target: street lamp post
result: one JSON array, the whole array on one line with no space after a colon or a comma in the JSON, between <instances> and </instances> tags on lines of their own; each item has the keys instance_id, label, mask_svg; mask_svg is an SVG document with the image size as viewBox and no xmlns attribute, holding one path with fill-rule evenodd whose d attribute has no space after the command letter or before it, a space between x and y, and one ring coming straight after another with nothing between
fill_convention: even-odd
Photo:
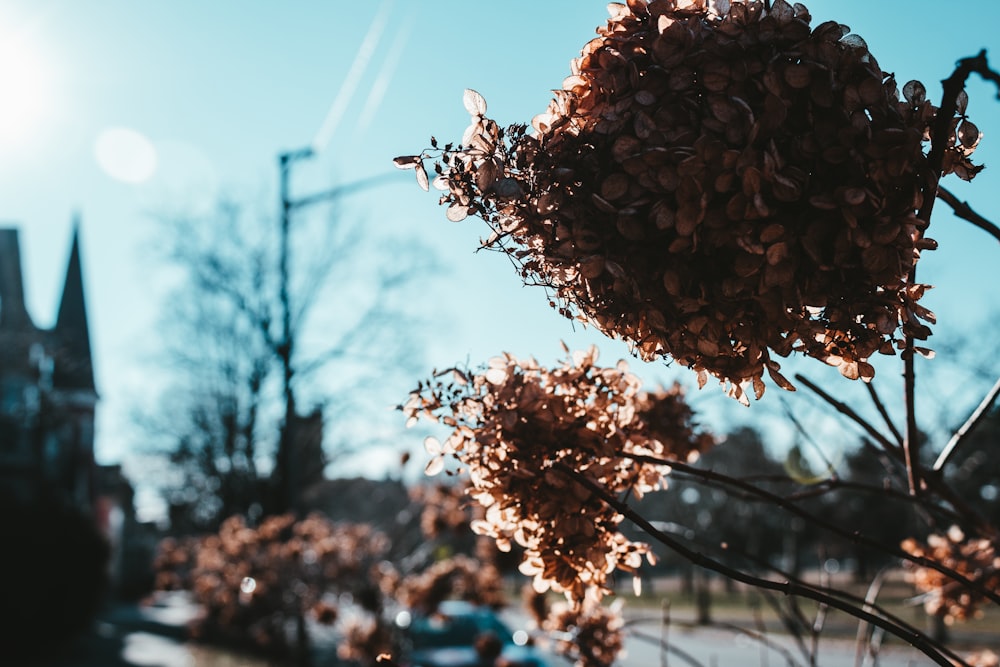
<instances>
[{"instance_id":1,"label":"street lamp post","mask_svg":"<svg viewBox=\"0 0 1000 667\"><path fill-rule=\"evenodd\" d=\"M291 431L296 409L292 383L294 372L292 362L294 339L291 320L292 316L289 289L290 279L289 275L290 249L289 245L291 215L296 203L291 200L289 179L291 166L294 162L312 157L312 148L279 153L280 205L279 293L279 304L281 312L281 330L276 351L282 364L282 387L285 406L284 420L281 430L276 462L278 485L276 491L279 513L295 509L295 486L292 449L293 445Z\"/></svg>"},{"instance_id":2,"label":"street lamp post","mask_svg":"<svg viewBox=\"0 0 1000 667\"><path fill-rule=\"evenodd\" d=\"M292 511L299 515L301 509L298 505L297 490L298 485L293 424L297 421L295 398L292 382L294 375L293 359L295 336L293 331L290 286L290 231L292 214L295 210L325 201L329 201L358 190L376 186L394 174L387 173L323 191L298 199L293 199L290 192L290 167L296 162L314 157L316 153L311 147L279 153L280 240L279 253L279 293L281 329L276 348L282 367L282 387L285 406L284 421L281 428L275 466L277 485L275 491L276 513ZM309 648L310 642L302 610L296 609L296 649L299 665L310 665Z\"/></svg>"},{"instance_id":3,"label":"street lamp post","mask_svg":"<svg viewBox=\"0 0 1000 667\"><path fill-rule=\"evenodd\" d=\"M280 337L276 342L276 349L282 368L282 388L285 408L275 465L277 481L276 496L277 512L297 511L296 492L297 484L295 462L293 424L296 418L296 408L293 384L294 372L293 360L295 337L293 330L290 288L290 230L292 215L296 210L382 184L395 174L388 172L308 195L294 200L290 191L290 171L294 163L314 157L316 153L312 147L279 153L280 240L279 253L279 298L281 321Z\"/></svg>"}]
</instances>

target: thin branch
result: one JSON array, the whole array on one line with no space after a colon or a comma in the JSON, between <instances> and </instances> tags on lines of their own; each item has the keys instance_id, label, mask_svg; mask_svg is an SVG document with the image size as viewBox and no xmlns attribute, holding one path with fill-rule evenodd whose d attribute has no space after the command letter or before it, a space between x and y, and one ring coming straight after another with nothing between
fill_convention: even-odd
<instances>
[{"instance_id":1,"label":"thin branch","mask_svg":"<svg viewBox=\"0 0 1000 667\"><path fill-rule=\"evenodd\" d=\"M861 665L863 657L862 653L863 649L869 655L873 654L873 649L877 649L873 645L872 639L865 641L867 637L874 636L870 631L870 626L862 620L859 624L856 636L856 647L855 666ZM880 570L869 586L868 590L865 597L865 609L870 611L881 589L888 571L887 569Z\"/></svg>"},{"instance_id":2,"label":"thin branch","mask_svg":"<svg viewBox=\"0 0 1000 667\"><path fill-rule=\"evenodd\" d=\"M787 418L805 440L813 449L822 460L830 474L835 477L837 476L834 464L826 454L823 447L820 446L801 422L794 414L789 403L783 395L779 395L779 400L783 412Z\"/></svg>"},{"instance_id":3,"label":"thin branch","mask_svg":"<svg viewBox=\"0 0 1000 667\"><path fill-rule=\"evenodd\" d=\"M795 640L804 657L811 665L815 665L816 653L806 644L802 629L808 629L816 639L815 625L806 618L798 604L798 598L791 596L775 596L773 591L758 591L772 608L786 630ZM691 529L672 522L655 524L658 529L671 534L682 536L687 543L699 548L713 549L717 547L727 554L733 554L762 569L784 578L794 578L794 575L778 568L762 556L754 554L733 544L726 543L716 544L703 538ZM745 629L725 624L709 623L712 627L730 627L739 631L747 632ZM762 622L758 627L760 636L767 635ZM786 652L789 665L793 665L790 653Z\"/></svg>"},{"instance_id":4,"label":"thin branch","mask_svg":"<svg viewBox=\"0 0 1000 667\"><path fill-rule=\"evenodd\" d=\"M662 611L660 621L660 633L661 649L659 654L660 658L660 667L668 667L667 651L670 626L670 599L666 597L661 600L661 607ZM628 620L624 625L628 626Z\"/></svg>"},{"instance_id":5,"label":"thin branch","mask_svg":"<svg viewBox=\"0 0 1000 667\"><path fill-rule=\"evenodd\" d=\"M863 428L882 445L886 452L895 456L905 464L908 474L908 484L915 482L911 475L913 470L907 457L905 446L902 455L897 447L846 404L834 398L799 373L795 375L796 379L809 388L840 412L848 416ZM941 480L939 475L929 475L922 482L934 490L942 499L951 504L954 509L966 519L974 523L977 529L984 535L996 534L996 529L977 511L958 496ZM915 411L912 407L907 409L908 421L908 429L911 424L915 429ZM910 492L913 493L913 489L910 485Z\"/></svg>"},{"instance_id":6,"label":"thin branch","mask_svg":"<svg viewBox=\"0 0 1000 667\"><path fill-rule=\"evenodd\" d=\"M807 489L783 497L788 501L795 502L818 497L840 490L853 490L890 498L898 501L914 504L917 511L926 510L924 501L913 497L907 492L892 487L880 486L848 481L840 478L823 481ZM944 525L944 529L969 518L964 515L951 508L937 505L933 507L934 512L940 514L948 523ZM941 527L941 523L932 517L928 524Z\"/></svg>"},{"instance_id":7,"label":"thin branch","mask_svg":"<svg viewBox=\"0 0 1000 667\"><path fill-rule=\"evenodd\" d=\"M810 628L811 638L811 647L810 658L813 666L815 666L819 651L819 642L821 633L824 627L829 610L829 606L823 603L819 603L813 622ZM824 568L821 572L821 583L823 587L828 587L830 583L830 577ZM865 611L872 612L874 608L870 607L862 607Z\"/></svg>"},{"instance_id":8,"label":"thin branch","mask_svg":"<svg viewBox=\"0 0 1000 667\"><path fill-rule=\"evenodd\" d=\"M953 667L957 664L969 667L959 656L924 633L886 612L881 616L865 611L858 606L861 602L853 602L850 595L834 589L823 589L791 577L784 581L777 581L754 576L690 549L657 528L637 512L595 483L564 464L557 463L553 467L588 489L650 536L697 566L716 572L730 579L758 588L806 598L825 604L882 628L915 647L936 663L945 667Z\"/></svg>"},{"instance_id":9,"label":"thin branch","mask_svg":"<svg viewBox=\"0 0 1000 667\"><path fill-rule=\"evenodd\" d=\"M965 220L982 229L999 241L1000 241L1000 228L989 220L982 216L973 209L968 202L959 200L957 196L939 184L937 194L938 199L942 200L951 207L955 215L960 218Z\"/></svg>"},{"instance_id":10,"label":"thin branch","mask_svg":"<svg viewBox=\"0 0 1000 667\"><path fill-rule=\"evenodd\" d=\"M964 90L966 80L972 73L976 73L986 80L994 82L1000 89L1000 75L989 68L985 50L981 50L977 56L959 60L954 73L942 82L943 88L942 102L935 114L932 130L932 142L927 157L927 181L924 191L923 203L917 216L925 226L929 223L937 196L945 155L951 133L951 123L958 110L958 98ZM915 397L916 391L914 341L913 335L906 334L904 344L903 356L904 398L906 413L906 431L903 446L910 492L915 495L920 492L919 433L916 420ZM908 283L912 285L916 283L916 264L908 274Z\"/></svg>"},{"instance_id":11,"label":"thin branch","mask_svg":"<svg viewBox=\"0 0 1000 667\"><path fill-rule=\"evenodd\" d=\"M958 109L958 98L963 91L968 77L974 72L987 81L992 81L1000 90L1000 74L990 69L984 49L975 56L959 60L953 73L946 79L942 81L943 89L942 101L935 114L931 147L928 153L928 177L935 182L928 184L927 193L934 193L938 191L937 183L940 178L952 122ZM924 199L923 206L918 217L926 223L930 219L935 199L932 195Z\"/></svg>"},{"instance_id":12,"label":"thin branch","mask_svg":"<svg viewBox=\"0 0 1000 667\"><path fill-rule=\"evenodd\" d=\"M762 598L770 605L786 630L792 636L804 657L812 663L812 657L806 644L799 626L805 626L806 622L798 606L791 603L787 612L781 605L781 600L786 598L780 598L771 591L761 591Z\"/></svg>"},{"instance_id":13,"label":"thin branch","mask_svg":"<svg viewBox=\"0 0 1000 667\"><path fill-rule=\"evenodd\" d=\"M954 434L944 448L932 467L935 472L940 472L959 445L981 420L995 401L1000 393L1000 380L999 378L992 388L962 426Z\"/></svg>"},{"instance_id":14,"label":"thin branch","mask_svg":"<svg viewBox=\"0 0 1000 667\"><path fill-rule=\"evenodd\" d=\"M795 661L792 653L780 645L770 640L764 634L728 623L712 623L708 627L716 628L743 635L761 644L766 648L775 652L782 656L788 665L796 666L800 664ZM675 646L659 638L632 629L628 632L631 636L658 646L667 651L674 654L689 664L698 667L705 667L701 664L694 657ZM653 619L633 619L625 623L626 626L652 621L661 622L659 618Z\"/></svg>"},{"instance_id":15,"label":"thin branch","mask_svg":"<svg viewBox=\"0 0 1000 667\"><path fill-rule=\"evenodd\" d=\"M864 429L869 435L880 443L886 451L900 458L900 448L877 430L866 420L845 403L836 399L801 374L796 374L795 378L838 411L845 415Z\"/></svg>"},{"instance_id":16,"label":"thin branch","mask_svg":"<svg viewBox=\"0 0 1000 667\"><path fill-rule=\"evenodd\" d=\"M874 405L888 428L892 433L900 449L903 444L903 437L891 419L872 382L867 382L865 386Z\"/></svg>"},{"instance_id":17,"label":"thin branch","mask_svg":"<svg viewBox=\"0 0 1000 667\"><path fill-rule=\"evenodd\" d=\"M802 508L783 497L738 479L714 471L701 469L675 460L669 460L647 455L631 454L625 452L622 456L637 462L669 466L673 471L677 471L730 486L775 505L796 516L835 535L854 543L872 548L897 558L937 571L954 581L972 589L988 598L996 604L1000 604L1000 593L990 590L980 581L970 579L960 573L933 560L913 555L868 537L856 531L850 532Z\"/></svg>"},{"instance_id":18,"label":"thin branch","mask_svg":"<svg viewBox=\"0 0 1000 667\"><path fill-rule=\"evenodd\" d=\"M919 432L916 420L915 397L916 393L915 378L915 347L913 335L905 335L905 347L902 353L904 366L904 399L906 419L906 432L903 442L903 452L909 490L912 495L917 496L920 485L920 479L918 454ZM915 280L915 271L911 269L910 278L911 285Z\"/></svg>"},{"instance_id":19,"label":"thin branch","mask_svg":"<svg viewBox=\"0 0 1000 667\"><path fill-rule=\"evenodd\" d=\"M663 651L674 654L682 660L693 667L705 667L703 663L699 662L696 658L682 649L669 643L662 639L633 629L629 631L629 635L635 638L657 646ZM635 623L636 620L626 622L626 626ZM660 619L656 619L658 623Z\"/></svg>"}]
</instances>

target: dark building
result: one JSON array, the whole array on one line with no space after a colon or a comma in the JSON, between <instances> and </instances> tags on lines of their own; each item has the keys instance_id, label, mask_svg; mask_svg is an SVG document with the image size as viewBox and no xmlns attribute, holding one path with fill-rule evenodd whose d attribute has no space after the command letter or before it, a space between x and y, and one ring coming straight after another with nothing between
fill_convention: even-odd
<instances>
[{"instance_id":1,"label":"dark building","mask_svg":"<svg viewBox=\"0 0 1000 667\"><path fill-rule=\"evenodd\" d=\"M19 501L32 502L45 498L67 503L89 512L93 510L94 492L94 431L95 409L98 397L95 386L79 245L79 227L75 224L61 297L54 326L48 330L35 325L26 308L18 231L10 228L0 228L0 487Z\"/></svg>"}]
</instances>

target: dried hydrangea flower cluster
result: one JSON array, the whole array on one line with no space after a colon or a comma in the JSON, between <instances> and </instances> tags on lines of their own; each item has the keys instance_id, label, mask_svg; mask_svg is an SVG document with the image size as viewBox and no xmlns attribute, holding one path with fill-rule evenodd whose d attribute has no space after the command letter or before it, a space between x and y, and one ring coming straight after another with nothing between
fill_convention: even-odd
<instances>
[{"instance_id":1,"label":"dried hydrangea flower cluster","mask_svg":"<svg viewBox=\"0 0 1000 667\"><path fill-rule=\"evenodd\" d=\"M468 500L463 487L453 484L436 484L432 485L421 485L412 487L409 493L411 500L422 507L420 518L421 531L425 537L433 539L445 535L466 531L472 518Z\"/></svg>"},{"instance_id":2,"label":"dried hydrangea flower cluster","mask_svg":"<svg viewBox=\"0 0 1000 667\"><path fill-rule=\"evenodd\" d=\"M378 656L388 654L392 647L392 637L389 628L376 617L372 616L352 616L349 620L342 624L341 632L342 636L337 648L337 655L341 660L366 664L374 664Z\"/></svg>"},{"instance_id":3,"label":"dried hydrangea flower cluster","mask_svg":"<svg viewBox=\"0 0 1000 667\"><path fill-rule=\"evenodd\" d=\"M586 46L546 112L533 119L534 135L516 124L505 131L485 115L487 105L479 94L468 90L464 102L473 119L460 144L395 159L400 168L415 168L421 186L429 186L424 161L433 159L449 220L479 215L494 231L483 245L508 252L520 266L524 281L548 286L561 313L590 323L609 336L627 340L642 359L669 357L698 372L701 385L713 374L742 402L750 385L759 398L765 372L780 386L791 389L775 358L797 351L836 366L847 378L872 378L871 356L901 348L903 335L926 339L934 315L917 303L926 287L907 280L920 252L936 245L923 235L927 222L916 218L930 175L925 154L935 110L919 81L905 84L902 100L893 77L883 72L862 39L834 21L811 28L807 8L776 0L768 8L761 1L631 0L610 5L611 19ZM970 179L978 170L968 160L980 137L978 129L964 117L964 96L945 143L944 172Z\"/></svg>"},{"instance_id":4,"label":"dried hydrangea flower cluster","mask_svg":"<svg viewBox=\"0 0 1000 667\"><path fill-rule=\"evenodd\" d=\"M361 609L353 608L347 610L339 627L342 637L338 647L338 656L342 659L372 665L381 653L390 653L399 646L394 643L391 617L384 610L404 608L428 615L436 612L442 601L454 599L464 600L474 604L500 608L506 604L501 575L494 565L460 554L432 563L424 570L417 569L404 574L388 561L381 561L370 568L367 576L378 596L377 603Z\"/></svg>"},{"instance_id":5,"label":"dried hydrangea flower cluster","mask_svg":"<svg viewBox=\"0 0 1000 667\"><path fill-rule=\"evenodd\" d=\"M608 606L592 604L580 609L576 609L564 603L554 604L543 626L544 630L557 637L567 637L571 639L557 639L555 650L561 654L575 657L574 667L606 667L614 664L624 651L624 620L621 613L621 598L615 604Z\"/></svg>"},{"instance_id":6,"label":"dried hydrangea flower cluster","mask_svg":"<svg viewBox=\"0 0 1000 667\"><path fill-rule=\"evenodd\" d=\"M664 486L668 466L637 462L630 456L644 455L666 460L691 460L713 443L710 435L696 432L691 411L679 386L646 393L623 360L613 367L596 367L597 349L575 353L560 366L549 370L532 359L520 360L508 354L494 358L481 373L471 375L453 368L450 382L439 378L419 385L402 408L412 426L422 415L452 428L444 443L431 436L424 441L432 458L426 469L429 475L442 471L447 456L455 457L467 471L471 486L469 492L485 509L484 518L472 522L473 531L493 537L501 550L510 550L512 540L525 549L520 570L533 578L536 588L562 591L572 602L600 598L607 589L608 576L616 569L634 573L644 557L652 558L647 545L630 541L618 529L623 518L580 482L581 478L614 495L627 491L638 496Z\"/></svg>"},{"instance_id":7,"label":"dried hydrangea flower cluster","mask_svg":"<svg viewBox=\"0 0 1000 667\"><path fill-rule=\"evenodd\" d=\"M977 651L963 655L962 658L970 667L1000 667L1000 655L988 649Z\"/></svg>"},{"instance_id":8,"label":"dried hydrangea flower cluster","mask_svg":"<svg viewBox=\"0 0 1000 667\"><path fill-rule=\"evenodd\" d=\"M192 583L191 575L198 543L198 539L194 537L185 537L179 538L167 537L160 542L153 560L154 584L154 589L160 591L175 591L188 589Z\"/></svg>"},{"instance_id":9,"label":"dried hydrangea flower cluster","mask_svg":"<svg viewBox=\"0 0 1000 667\"><path fill-rule=\"evenodd\" d=\"M191 590L205 612L193 629L197 635L233 641L250 641L256 648L278 655L290 649L287 626L297 613L311 613L318 621L331 623L337 620L338 610L323 597L328 592L352 591L360 599L358 584L367 585L365 576L373 562L381 561L390 544L383 534L364 524L334 523L316 514L298 521L290 514L265 518L258 527L250 527L242 517L233 517L222 523L218 534L187 541L164 540L156 561L158 585Z\"/></svg>"},{"instance_id":10,"label":"dried hydrangea flower cluster","mask_svg":"<svg viewBox=\"0 0 1000 667\"><path fill-rule=\"evenodd\" d=\"M406 577L400 584L395 594L396 599L406 607L428 614L435 612L444 600L454 599L463 600L478 605L500 608L506 605L503 581L497 568L490 564L460 554L434 563L423 572Z\"/></svg>"},{"instance_id":11,"label":"dried hydrangea flower cluster","mask_svg":"<svg viewBox=\"0 0 1000 667\"><path fill-rule=\"evenodd\" d=\"M523 602L534 626L543 633L543 637L553 638L551 649L573 660L576 667L606 667L613 664L624 652L624 619L622 615L623 599L619 598L616 602L609 606L589 604L582 608L573 608L563 603L550 604L545 593L539 593L530 585L522 590Z\"/></svg>"},{"instance_id":12,"label":"dried hydrangea flower cluster","mask_svg":"<svg viewBox=\"0 0 1000 667\"><path fill-rule=\"evenodd\" d=\"M945 536L934 534L928 536L926 544L921 544L911 538L903 542L902 549L913 556L926 558L953 570L971 580L981 582L986 589L1000 593L1000 557L994 543L987 539L968 539L958 527L952 527ZM930 615L941 616L949 625L957 620L962 621L982 614L981 607L985 599L984 595L932 569L907 563L909 579L924 596L924 609Z\"/></svg>"}]
</instances>

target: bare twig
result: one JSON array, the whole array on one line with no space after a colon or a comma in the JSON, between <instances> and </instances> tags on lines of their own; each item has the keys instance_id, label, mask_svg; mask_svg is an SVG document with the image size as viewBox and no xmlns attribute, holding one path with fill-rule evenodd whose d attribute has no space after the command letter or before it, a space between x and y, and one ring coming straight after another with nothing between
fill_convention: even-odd
<instances>
[{"instance_id":1,"label":"bare twig","mask_svg":"<svg viewBox=\"0 0 1000 667\"><path fill-rule=\"evenodd\" d=\"M1000 241L1000 227L990 221L975 211L968 202L959 200L957 196L939 184L937 194L938 199L942 200L951 207L955 215L960 218L965 220L982 229L999 241Z\"/></svg>"},{"instance_id":2,"label":"bare twig","mask_svg":"<svg viewBox=\"0 0 1000 667\"><path fill-rule=\"evenodd\" d=\"M936 663L944 667L969 666L961 657L934 639L895 616L883 610L877 615L862 609L863 600L839 590L822 588L792 577L779 581L762 578L734 568L687 547L666 533L658 529L640 514L602 487L564 464L556 463L553 468L572 478L632 522L651 537L697 566L716 572L730 579L764 590L769 590L813 600L825 604L882 628L915 647Z\"/></svg>"},{"instance_id":3,"label":"bare twig","mask_svg":"<svg viewBox=\"0 0 1000 667\"><path fill-rule=\"evenodd\" d=\"M867 382L865 386L874 405L879 413L882 417L887 427L892 433L899 447L903 446L903 438L891 419L872 382Z\"/></svg>"},{"instance_id":4,"label":"bare twig","mask_svg":"<svg viewBox=\"0 0 1000 667\"><path fill-rule=\"evenodd\" d=\"M781 603L787 598L777 596L771 591L761 591L762 597L772 608L787 632L791 635L803 656L812 665L814 661L799 626L805 626L805 620L798 606L793 604L794 598L787 600L787 610Z\"/></svg>"},{"instance_id":5,"label":"bare twig","mask_svg":"<svg viewBox=\"0 0 1000 667\"><path fill-rule=\"evenodd\" d=\"M933 465L933 470L937 472L941 471L958 446L986 414L1000 393L1000 380L999 378L992 388L962 426L954 434L946 445Z\"/></svg>"},{"instance_id":6,"label":"bare twig","mask_svg":"<svg viewBox=\"0 0 1000 667\"><path fill-rule=\"evenodd\" d=\"M871 627L867 622L861 621L859 624L856 639L856 648L855 667L862 667L863 658L877 652L878 646L874 644L874 637L869 638ZM884 569L878 573L869 586L865 599L865 608L871 611L871 606L875 601L884 581L888 570ZM865 655L861 655L863 650Z\"/></svg>"},{"instance_id":7,"label":"bare twig","mask_svg":"<svg viewBox=\"0 0 1000 667\"><path fill-rule=\"evenodd\" d=\"M794 659L792 653L782 646L768 639L765 634L727 623L713 623L710 627L726 630L743 635L759 643L765 648L781 655L788 665L795 667L799 665ZM697 661L694 657L675 646L653 636L634 629L630 629L629 635L643 641L659 645L661 650L673 653L689 664L698 667L705 667ZM634 619L626 623L626 627L632 625L657 619Z\"/></svg>"},{"instance_id":8,"label":"bare twig","mask_svg":"<svg viewBox=\"0 0 1000 667\"><path fill-rule=\"evenodd\" d=\"M907 492L892 487L878 486L848 481L841 478L825 480L804 490L785 496L786 500L793 502L821 496L839 490L846 489L864 492L879 496L892 498L901 502L913 504L915 511L927 510L925 502L912 496ZM968 517L952 508L938 505L933 507L935 514L940 514L946 522L944 528L968 519ZM940 525L938 522L931 520L927 522L932 525Z\"/></svg>"},{"instance_id":9,"label":"bare twig","mask_svg":"<svg viewBox=\"0 0 1000 667\"><path fill-rule=\"evenodd\" d=\"M662 602L661 637L661 648L660 653L661 667L669 667L668 663L667 652L670 623L670 601L666 597Z\"/></svg>"},{"instance_id":10,"label":"bare twig","mask_svg":"<svg viewBox=\"0 0 1000 667\"><path fill-rule=\"evenodd\" d=\"M920 479L918 455L919 432L916 420L915 399L916 390L915 383L915 366L914 362L915 352L914 337L906 334L905 341L905 348L903 352L904 401L906 418L906 431L903 443L903 451L909 490L912 495L916 496L918 492ZM911 284L915 281L915 272L911 270Z\"/></svg>"},{"instance_id":11,"label":"bare twig","mask_svg":"<svg viewBox=\"0 0 1000 667\"><path fill-rule=\"evenodd\" d=\"M834 398L802 375L797 373L796 379L809 388L840 412L846 415L856 422L870 435L878 441L886 452L893 455L906 465L908 485L917 482L911 474L913 470L904 448L903 452L859 415L848 405ZM939 475L929 475L923 482L956 510L965 519L973 522L979 531L987 535L994 534L995 530L981 514L958 496L941 480ZM907 408L908 422L912 420L915 429L915 410L912 406ZM915 496L911 487L910 494ZM908 429L912 425L908 423Z\"/></svg>"},{"instance_id":12,"label":"bare twig","mask_svg":"<svg viewBox=\"0 0 1000 667\"><path fill-rule=\"evenodd\" d=\"M927 181L922 205L917 216L926 225L930 222L943 168L944 157L951 133L951 123L958 109L958 98L964 89L966 80L973 72L994 83L1000 88L1000 75L989 68L985 50L981 50L976 56L959 60L954 72L942 82L943 88L942 102L936 112L932 130L932 142L927 158ZM903 449L907 470L910 492L915 495L920 492L919 435L916 419L915 398L916 393L914 339L912 335L906 334L903 353L904 398L906 413L906 431L903 443ZM908 282L915 285L916 265L909 271Z\"/></svg>"},{"instance_id":13,"label":"bare twig","mask_svg":"<svg viewBox=\"0 0 1000 667\"><path fill-rule=\"evenodd\" d=\"M970 588L983 595L995 603L1000 604L1000 593L990 590L982 582L970 578L934 560L909 554L900 549L865 536L859 532L846 530L817 515L805 510L785 498L740 479L731 477L714 471L701 469L675 460L669 460L647 455L623 453L622 456L638 462L670 466L674 472L682 472L692 476L725 484L770 503L790 513L803 519L811 525L816 526L853 543L875 549L894 557L937 571L957 583ZM582 483L584 479L570 468L562 464L558 464L571 471L574 477Z\"/></svg>"},{"instance_id":14,"label":"bare twig","mask_svg":"<svg viewBox=\"0 0 1000 667\"><path fill-rule=\"evenodd\" d=\"M837 410L851 419L860 426L873 438L881 444L886 451L898 457L901 453L899 446L892 442L849 406L845 403L836 399L801 374L796 374L795 378L804 385Z\"/></svg>"},{"instance_id":15,"label":"bare twig","mask_svg":"<svg viewBox=\"0 0 1000 667\"><path fill-rule=\"evenodd\" d=\"M983 79L994 82L1000 90L1000 74L990 69L984 49L975 56L959 60L953 73L946 79L942 81L943 89L942 101L936 113L932 130L932 142L928 156L928 176L930 181L926 193L938 193L938 187L952 122L958 109L958 98L963 91L968 77L974 73L979 74ZM926 223L930 220L935 200L934 196L925 196L923 204L918 217Z\"/></svg>"},{"instance_id":16,"label":"bare twig","mask_svg":"<svg viewBox=\"0 0 1000 667\"><path fill-rule=\"evenodd\" d=\"M824 626L829 609L828 605L821 603L818 606L814 620L810 627L811 643L810 659L813 666L815 667L819 651L819 644L820 636ZM825 569L821 568L820 572L821 576L821 585L824 587L830 587L830 578ZM866 611L874 611L870 608L866 608Z\"/></svg>"},{"instance_id":17,"label":"bare twig","mask_svg":"<svg viewBox=\"0 0 1000 667\"><path fill-rule=\"evenodd\" d=\"M828 471L833 477L837 476L834 464L826 454L823 447L819 446L811 434L794 414L788 402L782 394L779 399L783 412L806 442L810 444L826 466Z\"/></svg>"},{"instance_id":18,"label":"bare twig","mask_svg":"<svg viewBox=\"0 0 1000 667\"><path fill-rule=\"evenodd\" d=\"M630 635L636 639L656 645L664 652L672 653L685 662L693 667L705 667L703 663L699 662L696 658L678 647L668 643L661 639L639 631L631 630Z\"/></svg>"}]
</instances>

